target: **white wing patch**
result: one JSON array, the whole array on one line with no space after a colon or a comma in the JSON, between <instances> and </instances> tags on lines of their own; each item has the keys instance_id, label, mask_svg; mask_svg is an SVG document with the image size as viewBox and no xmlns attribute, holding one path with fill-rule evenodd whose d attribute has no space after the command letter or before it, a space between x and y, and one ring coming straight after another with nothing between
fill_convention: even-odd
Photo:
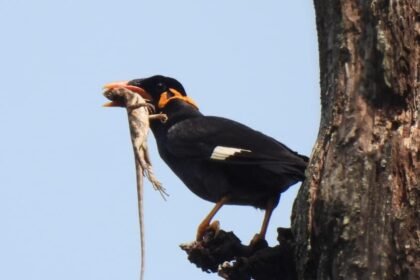
<instances>
[{"instance_id":1,"label":"white wing patch","mask_svg":"<svg viewBox=\"0 0 420 280\"><path fill-rule=\"evenodd\" d=\"M237 148L221 146L216 146L213 151L210 158L214 160L225 160L229 157L233 156L238 153L245 152L251 152L251 150Z\"/></svg>"}]
</instances>

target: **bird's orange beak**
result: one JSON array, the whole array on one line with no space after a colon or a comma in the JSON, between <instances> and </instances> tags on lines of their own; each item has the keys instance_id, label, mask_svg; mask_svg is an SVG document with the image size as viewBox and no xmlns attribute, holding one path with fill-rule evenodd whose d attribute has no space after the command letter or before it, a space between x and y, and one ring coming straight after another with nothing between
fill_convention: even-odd
<instances>
[{"instance_id":1,"label":"bird's orange beak","mask_svg":"<svg viewBox=\"0 0 420 280\"><path fill-rule=\"evenodd\" d=\"M152 98L149 93L148 93L142 88L128 84L128 81L121 81L119 82L115 82L109 83L103 86L103 88L105 91L114 89L119 88L124 88L139 94L141 96L148 101L152 100ZM106 103L102 106L107 107L124 107L124 104L120 104L120 102L116 101L112 101L107 103Z\"/></svg>"}]
</instances>

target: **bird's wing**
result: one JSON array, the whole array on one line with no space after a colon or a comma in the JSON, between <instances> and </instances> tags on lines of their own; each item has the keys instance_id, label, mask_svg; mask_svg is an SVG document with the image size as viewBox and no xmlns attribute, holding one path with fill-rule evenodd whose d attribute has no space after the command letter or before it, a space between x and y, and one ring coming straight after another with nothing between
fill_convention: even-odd
<instances>
[{"instance_id":1,"label":"bird's wing","mask_svg":"<svg viewBox=\"0 0 420 280\"><path fill-rule=\"evenodd\" d=\"M230 164L253 164L258 165L281 172L288 170L292 173L302 173L306 166L307 162L307 158L298 154L274 139L239 123L227 119L216 117L199 117L180 122L172 126L168 131L166 143L167 150L174 156L182 158L206 160Z\"/></svg>"}]
</instances>

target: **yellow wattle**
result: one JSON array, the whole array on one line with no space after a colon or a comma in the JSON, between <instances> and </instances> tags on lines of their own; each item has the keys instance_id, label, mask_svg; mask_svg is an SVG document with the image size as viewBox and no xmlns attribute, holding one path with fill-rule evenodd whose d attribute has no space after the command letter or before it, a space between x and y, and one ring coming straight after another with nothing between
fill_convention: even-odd
<instances>
[{"instance_id":1,"label":"yellow wattle","mask_svg":"<svg viewBox=\"0 0 420 280\"><path fill-rule=\"evenodd\" d=\"M193 106L197 109L198 109L198 106L197 105L190 97L182 95L180 92L172 88L169 89L173 95L174 96L168 97L168 92L166 91L161 94L160 97L158 104L159 109L161 109L165 107L171 100L178 99L183 101Z\"/></svg>"}]
</instances>

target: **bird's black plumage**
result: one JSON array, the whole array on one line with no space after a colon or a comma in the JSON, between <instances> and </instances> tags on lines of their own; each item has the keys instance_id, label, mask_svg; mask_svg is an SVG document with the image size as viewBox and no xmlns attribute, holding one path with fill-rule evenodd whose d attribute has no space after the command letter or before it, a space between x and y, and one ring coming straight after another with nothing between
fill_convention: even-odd
<instances>
[{"instance_id":1,"label":"bird's black plumage","mask_svg":"<svg viewBox=\"0 0 420 280\"><path fill-rule=\"evenodd\" d=\"M277 201L280 194L290 186L304 179L304 173L308 158L298 154L276 140L235 121L219 117L205 116L199 112L196 107L178 98L174 98L159 110L168 115L168 120L165 124L158 121L152 122L151 127L157 142L159 152L162 158L174 172L186 185L192 191L203 199L216 202L225 196L229 196L229 204L251 205L260 208L266 208L267 200L273 197ZM137 86L143 89L151 95L153 103L157 106L163 92L174 90L186 96L183 86L175 79L162 76L154 76L150 78L133 80L129 84ZM221 147L219 157L214 154L216 147Z\"/></svg>"},{"instance_id":2,"label":"bird's black plumage","mask_svg":"<svg viewBox=\"0 0 420 280\"><path fill-rule=\"evenodd\" d=\"M159 152L161 157L190 190L203 199L217 203L215 207L203 221L198 228L197 239L200 240L215 214L225 204L248 205L267 210L260 232L253 241L264 238L272 211L278 203L280 194L299 181L303 181L305 177L304 173L309 159L295 152L276 140L272 138L235 121L219 117L206 116L201 113L193 100L188 97L182 84L172 78L161 76L154 76L149 78L133 80L127 83L127 87L135 90L146 98L161 112L167 114L168 118L167 122L151 121L151 128L156 139Z\"/></svg>"}]
</instances>

